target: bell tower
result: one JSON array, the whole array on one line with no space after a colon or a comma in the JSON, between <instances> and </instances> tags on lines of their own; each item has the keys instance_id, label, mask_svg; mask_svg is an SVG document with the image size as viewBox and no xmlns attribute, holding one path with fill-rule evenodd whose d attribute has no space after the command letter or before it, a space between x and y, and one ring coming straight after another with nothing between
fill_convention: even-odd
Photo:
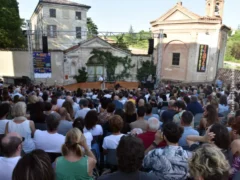
<instances>
[{"instance_id":1,"label":"bell tower","mask_svg":"<svg viewBox=\"0 0 240 180\"><path fill-rule=\"evenodd\" d=\"M223 18L224 4L224 0L206 0L206 16L211 17L218 17Z\"/></svg>"}]
</instances>

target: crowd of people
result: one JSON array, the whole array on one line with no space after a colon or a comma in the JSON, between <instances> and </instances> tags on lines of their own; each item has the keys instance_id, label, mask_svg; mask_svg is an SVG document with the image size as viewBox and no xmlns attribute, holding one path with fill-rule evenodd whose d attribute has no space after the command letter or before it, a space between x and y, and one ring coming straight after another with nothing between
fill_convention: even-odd
<instances>
[{"instance_id":1,"label":"crowd of people","mask_svg":"<svg viewBox=\"0 0 240 180\"><path fill-rule=\"evenodd\" d=\"M94 89L69 91L61 87L45 87L41 85L0 87L0 180L89 180L93 179L106 180L117 179L147 180L240 180L240 112L239 107L240 95L237 91L231 92L231 87L215 85L178 86L168 84L154 90L137 88L132 90L123 89L105 90Z\"/></svg>"}]
</instances>

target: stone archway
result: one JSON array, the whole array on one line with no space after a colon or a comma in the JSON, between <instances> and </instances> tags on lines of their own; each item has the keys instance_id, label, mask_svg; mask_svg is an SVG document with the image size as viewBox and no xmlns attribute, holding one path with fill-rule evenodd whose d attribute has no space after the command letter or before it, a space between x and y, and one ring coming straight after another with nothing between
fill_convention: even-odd
<instances>
[{"instance_id":1,"label":"stone archway","mask_svg":"<svg viewBox=\"0 0 240 180\"><path fill-rule=\"evenodd\" d=\"M104 65L98 61L97 57L93 56L89 58L86 64L87 68L88 76L88 81L93 82L98 81L99 76L105 76L103 75L107 73L105 72L104 71Z\"/></svg>"}]
</instances>

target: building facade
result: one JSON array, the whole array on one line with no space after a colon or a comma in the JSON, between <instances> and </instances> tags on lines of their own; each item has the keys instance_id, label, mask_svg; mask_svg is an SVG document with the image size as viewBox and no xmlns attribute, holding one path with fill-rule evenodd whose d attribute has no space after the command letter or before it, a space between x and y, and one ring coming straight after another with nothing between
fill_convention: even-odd
<instances>
[{"instance_id":1,"label":"building facade","mask_svg":"<svg viewBox=\"0 0 240 180\"><path fill-rule=\"evenodd\" d=\"M42 49L42 36L45 35L48 37L48 48L52 50L64 50L77 44L82 41L87 39L87 13L90 8L90 6L85 5L73 2L66 0L40 0L30 20L31 24L32 33L33 49Z\"/></svg>"},{"instance_id":2,"label":"building facade","mask_svg":"<svg viewBox=\"0 0 240 180\"><path fill-rule=\"evenodd\" d=\"M164 39L155 38L155 50L154 55L155 63L158 64L158 71L161 80L166 80L188 82L209 82L215 79L218 69L223 67L224 56L227 40L227 35L230 28L222 24L222 19L224 4L224 0L206 0L206 16L200 16L183 7L182 2L178 2L173 8L159 18L151 22L151 28L153 33L158 33L162 32L167 35Z\"/></svg>"}]
</instances>

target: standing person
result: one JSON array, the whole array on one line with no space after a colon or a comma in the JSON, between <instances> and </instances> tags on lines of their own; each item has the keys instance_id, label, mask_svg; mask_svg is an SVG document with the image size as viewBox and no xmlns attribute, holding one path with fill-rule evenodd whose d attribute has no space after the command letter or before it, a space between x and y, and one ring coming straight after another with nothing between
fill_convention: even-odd
<instances>
[{"instance_id":1,"label":"standing person","mask_svg":"<svg viewBox=\"0 0 240 180\"><path fill-rule=\"evenodd\" d=\"M13 132L8 134L1 140L1 154L2 152L4 157L0 157L0 178L3 180L12 180L12 173L17 163L21 157L22 146L23 138L18 134Z\"/></svg>"},{"instance_id":2,"label":"standing person","mask_svg":"<svg viewBox=\"0 0 240 180\"><path fill-rule=\"evenodd\" d=\"M96 162L95 156L93 154L87 145L86 140L82 133L81 133L79 129L75 128L73 128L67 133L66 137L65 142L62 147L62 152L63 156L57 158L55 162L55 166L56 180L69 179L71 179L92 180L93 169L95 168ZM81 147L83 147L85 151L85 157L81 149Z\"/></svg>"},{"instance_id":3,"label":"standing person","mask_svg":"<svg viewBox=\"0 0 240 180\"><path fill-rule=\"evenodd\" d=\"M90 110L90 108L88 108L89 102L87 99L81 99L79 103L80 107L80 110L78 110L75 116L75 119L79 117L80 117L84 119L86 115Z\"/></svg>"},{"instance_id":4,"label":"standing person","mask_svg":"<svg viewBox=\"0 0 240 180\"><path fill-rule=\"evenodd\" d=\"M23 102L19 102L15 104L13 108L13 113L14 119L6 124L5 133L6 134L10 132L15 132L25 138L24 142L23 143L23 151L26 153L28 153L34 150L35 149L35 145L32 138L34 134L35 130L35 126L33 121L27 120L26 115L26 104Z\"/></svg>"},{"instance_id":5,"label":"standing person","mask_svg":"<svg viewBox=\"0 0 240 180\"><path fill-rule=\"evenodd\" d=\"M105 89L105 85L103 76L101 75L100 75L98 80L101 84L101 89L104 90Z\"/></svg>"},{"instance_id":6,"label":"standing person","mask_svg":"<svg viewBox=\"0 0 240 180\"><path fill-rule=\"evenodd\" d=\"M10 104L6 103L2 103L4 104L0 104L0 135L5 133L5 129L6 125L9 121L7 118L8 115L11 107Z\"/></svg>"}]
</instances>

